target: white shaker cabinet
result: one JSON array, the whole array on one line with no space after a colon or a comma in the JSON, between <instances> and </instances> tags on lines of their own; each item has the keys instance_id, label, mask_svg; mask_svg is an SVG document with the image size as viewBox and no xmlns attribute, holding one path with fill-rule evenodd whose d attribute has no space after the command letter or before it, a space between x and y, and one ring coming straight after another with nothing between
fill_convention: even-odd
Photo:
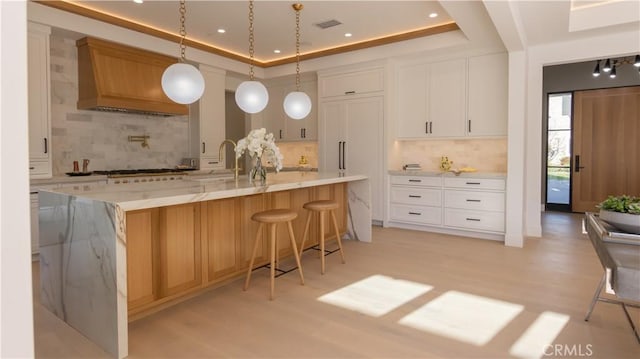
<instances>
[{"instance_id":1,"label":"white shaker cabinet","mask_svg":"<svg viewBox=\"0 0 640 359\"><path fill-rule=\"evenodd\" d=\"M353 174L363 174L369 177L371 189L372 207L372 220L382 221L383 217L383 180L381 175L383 162L382 143L382 137L384 102L384 96L372 96L359 98L324 101L320 104L319 115L319 128L320 132L319 151L319 166L322 171L339 172L345 172Z\"/></svg>"},{"instance_id":2,"label":"white shaker cabinet","mask_svg":"<svg viewBox=\"0 0 640 359\"><path fill-rule=\"evenodd\" d=\"M201 64L199 68L205 80L205 90L200 100L191 106L190 114L192 122L191 136L192 140L192 151L197 151L200 161L200 169L206 170L219 169L225 168L224 159L219 157L219 146L225 138L225 71Z\"/></svg>"},{"instance_id":3,"label":"white shaker cabinet","mask_svg":"<svg viewBox=\"0 0 640 359\"><path fill-rule=\"evenodd\" d=\"M28 23L28 92L29 144L29 160L30 178L50 178L52 173L50 108L51 104L50 87L50 35L51 31L49 27L33 23Z\"/></svg>"},{"instance_id":4,"label":"white shaker cabinet","mask_svg":"<svg viewBox=\"0 0 640 359\"><path fill-rule=\"evenodd\" d=\"M262 114L262 125L266 128L267 132L273 133L276 141L310 141L317 140L317 114L318 110L317 91L317 81L305 81L300 83L300 90L308 95L312 102L311 112L304 118L299 120L295 120L287 116L284 110L283 103L287 94L296 90L295 84L268 84L269 102Z\"/></svg>"},{"instance_id":5,"label":"white shaker cabinet","mask_svg":"<svg viewBox=\"0 0 640 359\"><path fill-rule=\"evenodd\" d=\"M493 54L468 58L468 102L467 117L468 121L467 130L467 136L507 136L508 64L508 57L506 53Z\"/></svg>"},{"instance_id":6,"label":"white shaker cabinet","mask_svg":"<svg viewBox=\"0 0 640 359\"><path fill-rule=\"evenodd\" d=\"M405 138L419 138L460 137L465 135L466 101L466 58L439 62L401 66L397 70L398 137Z\"/></svg>"}]
</instances>

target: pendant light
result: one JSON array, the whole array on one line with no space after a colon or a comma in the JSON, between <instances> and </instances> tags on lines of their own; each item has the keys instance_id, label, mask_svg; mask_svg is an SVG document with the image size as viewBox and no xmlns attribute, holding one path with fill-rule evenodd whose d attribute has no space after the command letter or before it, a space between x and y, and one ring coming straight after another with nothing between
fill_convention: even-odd
<instances>
[{"instance_id":1,"label":"pendant light","mask_svg":"<svg viewBox=\"0 0 640 359\"><path fill-rule=\"evenodd\" d=\"M196 67L185 62L185 52L186 48L184 41L186 36L185 23L185 17L186 11L185 0L180 0L180 6L179 10L181 27L180 28L180 57L179 62L171 65L163 73L161 82L163 91L172 101L182 104L190 104L198 100L203 94L205 85L204 80L202 75Z\"/></svg>"},{"instance_id":2,"label":"pendant light","mask_svg":"<svg viewBox=\"0 0 640 359\"><path fill-rule=\"evenodd\" d=\"M297 3L292 5L292 7L296 13L296 91L291 92L285 97L283 105L285 113L291 118L295 120L299 120L305 118L310 113L312 106L311 100L307 94L300 91L300 16L300 12L303 8L302 4Z\"/></svg>"},{"instance_id":3,"label":"pendant light","mask_svg":"<svg viewBox=\"0 0 640 359\"><path fill-rule=\"evenodd\" d=\"M249 81L245 81L240 84L236 90L235 95L235 99L237 104L244 112L252 114L260 112L266 107L269 98L267 89L262 83L254 80L253 62L254 52L254 43L253 24L254 18L253 9L254 7L253 0L249 0L249 49L250 63Z\"/></svg>"}]
</instances>

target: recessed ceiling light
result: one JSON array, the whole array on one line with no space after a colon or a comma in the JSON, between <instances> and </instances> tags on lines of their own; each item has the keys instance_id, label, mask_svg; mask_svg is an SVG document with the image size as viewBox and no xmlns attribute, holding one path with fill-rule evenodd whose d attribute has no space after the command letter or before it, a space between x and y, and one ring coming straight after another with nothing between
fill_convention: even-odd
<instances>
[{"instance_id":1,"label":"recessed ceiling light","mask_svg":"<svg viewBox=\"0 0 640 359\"><path fill-rule=\"evenodd\" d=\"M218 28L220 29L217 29L217 32L222 34L227 32L226 31L226 30L222 28Z\"/></svg>"},{"instance_id":2,"label":"recessed ceiling light","mask_svg":"<svg viewBox=\"0 0 640 359\"><path fill-rule=\"evenodd\" d=\"M430 13L429 16L430 18L434 18L438 16L438 14L434 12L435 13Z\"/></svg>"},{"instance_id":3,"label":"recessed ceiling light","mask_svg":"<svg viewBox=\"0 0 640 359\"><path fill-rule=\"evenodd\" d=\"M133 0L134 3L141 4L145 1L143 0Z\"/></svg>"},{"instance_id":4,"label":"recessed ceiling light","mask_svg":"<svg viewBox=\"0 0 640 359\"><path fill-rule=\"evenodd\" d=\"M344 36L347 37L352 37L352 33L345 33Z\"/></svg>"},{"instance_id":5,"label":"recessed ceiling light","mask_svg":"<svg viewBox=\"0 0 640 359\"><path fill-rule=\"evenodd\" d=\"M277 49L276 48L273 52L277 54L281 53L281 50Z\"/></svg>"}]
</instances>

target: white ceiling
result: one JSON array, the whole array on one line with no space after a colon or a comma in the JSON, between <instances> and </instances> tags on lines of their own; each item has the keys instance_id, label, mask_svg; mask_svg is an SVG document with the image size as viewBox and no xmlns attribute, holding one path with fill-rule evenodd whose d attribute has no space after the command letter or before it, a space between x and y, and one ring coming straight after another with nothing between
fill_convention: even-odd
<instances>
[{"instance_id":1,"label":"white ceiling","mask_svg":"<svg viewBox=\"0 0 640 359\"><path fill-rule=\"evenodd\" d=\"M447 14L438 1L265 1L257 0L254 5L255 59L265 62L295 56L295 13L291 6L296 2L302 3L305 7L301 12L301 53L307 53L424 28L451 22L451 18ZM248 4L247 0L225 1L187 0L186 5L186 22L187 38L244 56L248 56ZM137 4L130 0L116 1L69 1L75 4L156 28L176 35L179 30L179 0L145 0L143 4ZM313 25L332 19L340 21L340 25L323 30ZM227 33L221 34L217 33L217 28L224 28ZM430 19L429 14L438 12L438 17ZM343 35L348 32L354 34L349 39ZM274 54L275 49L281 50L281 54Z\"/></svg>"}]
</instances>

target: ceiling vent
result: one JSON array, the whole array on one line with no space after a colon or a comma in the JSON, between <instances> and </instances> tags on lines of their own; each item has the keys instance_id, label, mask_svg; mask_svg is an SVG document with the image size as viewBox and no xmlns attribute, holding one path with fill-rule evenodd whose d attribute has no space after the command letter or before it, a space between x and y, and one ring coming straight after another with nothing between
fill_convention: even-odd
<instances>
[{"instance_id":1,"label":"ceiling vent","mask_svg":"<svg viewBox=\"0 0 640 359\"><path fill-rule=\"evenodd\" d=\"M326 29L332 27L342 24L340 21L333 19L332 20L328 20L323 22L314 24L316 26L322 29Z\"/></svg>"}]
</instances>

